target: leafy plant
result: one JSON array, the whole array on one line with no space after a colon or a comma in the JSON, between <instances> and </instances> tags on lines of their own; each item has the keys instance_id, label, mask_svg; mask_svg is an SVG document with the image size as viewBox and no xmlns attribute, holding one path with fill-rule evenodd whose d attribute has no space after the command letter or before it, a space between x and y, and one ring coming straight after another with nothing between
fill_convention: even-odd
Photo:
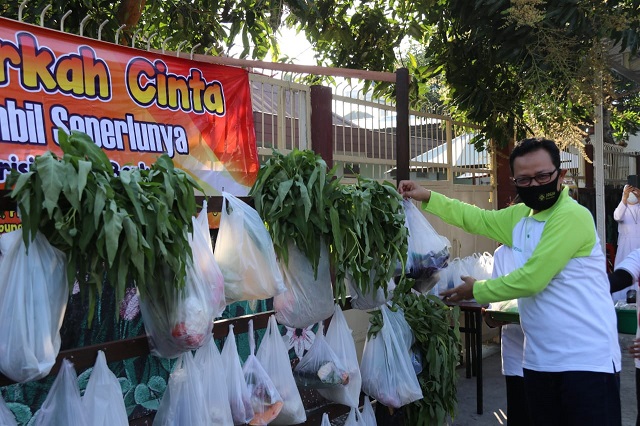
<instances>
[{"instance_id":1,"label":"leafy plant","mask_svg":"<svg viewBox=\"0 0 640 426\"><path fill-rule=\"evenodd\" d=\"M458 319L460 313L458 307L451 308L447 306L436 296L420 294L408 291L414 284L413 279L403 278L394 292L394 307L402 309L406 320L411 328L415 338L413 349L420 352L422 359L423 369L418 375L418 380L425 397L404 407L407 424L419 426L440 425L444 424L447 415L455 416L457 405L457 376L456 369L460 339ZM370 318L371 326L368 333L375 336L382 326L382 314L376 310Z\"/></svg>"},{"instance_id":2,"label":"leafy plant","mask_svg":"<svg viewBox=\"0 0 640 426\"><path fill-rule=\"evenodd\" d=\"M335 215L333 201L337 194L338 181L334 179L334 170L328 171L326 163L320 156L311 151L294 149L290 154L284 155L274 150L272 157L262 166L249 195L253 197L256 210L267 224L277 256L288 264L288 244L293 241L310 261L316 277L322 243L329 244L330 232L330 215Z\"/></svg>"},{"instance_id":3,"label":"leafy plant","mask_svg":"<svg viewBox=\"0 0 640 426\"><path fill-rule=\"evenodd\" d=\"M375 180L358 177L357 183L352 185L342 185L338 188L339 196L334 198L334 209L330 210L333 240L332 241L336 278L335 293L337 298L344 298L347 292L345 279L352 279L354 283L363 293L380 288L387 289L387 284L393 274L398 263L405 265L407 254L407 231L401 197L391 183L385 182L381 184Z\"/></svg>"},{"instance_id":4,"label":"leafy plant","mask_svg":"<svg viewBox=\"0 0 640 426\"><path fill-rule=\"evenodd\" d=\"M24 242L28 246L40 230L51 244L65 253L68 261L67 273L70 286L77 279L82 289L87 289L89 296L89 323L95 310L96 295L101 294L104 275L115 290L116 304L123 299L127 282L133 279L143 296L147 294L150 286L183 288L185 281L186 265L192 256L187 234L191 229L191 217L196 214L194 188L199 188L196 182L183 171L175 168L171 159L164 154L147 170L132 168L115 175L111 164L105 153L84 133L74 132L68 135L60 130L59 140L63 155L62 159L50 151L36 158L29 172L23 174L13 171L7 180L7 188L13 188L9 196L16 201L21 215ZM172 271L172 279L165 279L167 266Z\"/></svg>"}]
</instances>

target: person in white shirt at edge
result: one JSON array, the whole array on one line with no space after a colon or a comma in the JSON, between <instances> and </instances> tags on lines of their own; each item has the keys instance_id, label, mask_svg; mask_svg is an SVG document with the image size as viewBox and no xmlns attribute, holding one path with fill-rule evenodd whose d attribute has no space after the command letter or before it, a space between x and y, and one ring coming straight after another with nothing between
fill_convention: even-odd
<instances>
[{"instance_id":1,"label":"person in white shirt at edge","mask_svg":"<svg viewBox=\"0 0 640 426\"><path fill-rule=\"evenodd\" d=\"M640 195L639 189L629 185L625 185L621 201L614 211L613 216L614 220L618 222L618 241L614 266L614 270L622 262L631 251L640 248L640 204L638 203ZM626 300L626 293L628 289L615 292L612 296L614 301L621 300ZM636 280L632 288L637 290L638 285Z\"/></svg>"},{"instance_id":2,"label":"person in white shirt at edge","mask_svg":"<svg viewBox=\"0 0 640 426\"><path fill-rule=\"evenodd\" d=\"M498 322L485 315L485 321L492 327L501 326L501 349L502 373L505 377L507 400L507 426L531 426L532 422L525 396L522 362L523 358L524 334L520 325L516 323L506 323ZM516 269L511 247L502 245L494 251L492 278L496 278L500 276L509 274L512 270Z\"/></svg>"},{"instance_id":3,"label":"person in white shirt at edge","mask_svg":"<svg viewBox=\"0 0 640 426\"><path fill-rule=\"evenodd\" d=\"M609 275L609 279L612 293L623 290L632 285L636 285L640 276L640 249L635 249L628 254L615 268L613 272ZM633 344L629 348L629 352L635 359L636 392L636 396L638 411L638 415L636 419L636 426L640 426L640 326L636 332L636 337ZM640 314L637 320L640 325Z\"/></svg>"},{"instance_id":4,"label":"person in white shirt at edge","mask_svg":"<svg viewBox=\"0 0 640 426\"><path fill-rule=\"evenodd\" d=\"M472 277L462 277L464 284L440 293L454 302L475 298L479 304L518 299L521 324L525 337L523 368L526 397L534 425L543 426L616 426L621 425L619 373L621 366L615 311L609 291L604 254L599 242L591 213L568 196L568 190L560 184L567 170L561 170L559 149L551 139L531 138L517 142L510 156L512 180L523 203L499 210L484 210L429 190L412 181L400 181L398 190L405 197L421 201L423 209L470 233L482 235L512 248L516 268L509 275L478 281Z\"/></svg>"}]
</instances>

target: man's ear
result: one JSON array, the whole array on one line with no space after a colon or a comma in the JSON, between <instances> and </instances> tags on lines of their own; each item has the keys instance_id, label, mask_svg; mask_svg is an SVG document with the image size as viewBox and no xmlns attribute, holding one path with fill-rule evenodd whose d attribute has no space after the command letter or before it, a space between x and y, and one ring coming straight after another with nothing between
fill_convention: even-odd
<instances>
[{"instance_id":1,"label":"man's ear","mask_svg":"<svg viewBox=\"0 0 640 426\"><path fill-rule=\"evenodd\" d=\"M567 172L567 169L560 169L559 173L558 184L558 190L562 189L563 180Z\"/></svg>"}]
</instances>

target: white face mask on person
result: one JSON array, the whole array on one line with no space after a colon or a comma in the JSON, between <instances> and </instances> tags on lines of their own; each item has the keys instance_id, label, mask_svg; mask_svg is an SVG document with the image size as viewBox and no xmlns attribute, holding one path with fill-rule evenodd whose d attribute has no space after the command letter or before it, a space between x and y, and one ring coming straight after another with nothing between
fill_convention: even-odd
<instances>
[{"instance_id":1,"label":"white face mask on person","mask_svg":"<svg viewBox=\"0 0 640 426\"><path fill-rule=\"evenodd\" d=\"M627 199L627 204L637 204L639 200L633 192L630 192Z\"/></svg>"}]
</instances>

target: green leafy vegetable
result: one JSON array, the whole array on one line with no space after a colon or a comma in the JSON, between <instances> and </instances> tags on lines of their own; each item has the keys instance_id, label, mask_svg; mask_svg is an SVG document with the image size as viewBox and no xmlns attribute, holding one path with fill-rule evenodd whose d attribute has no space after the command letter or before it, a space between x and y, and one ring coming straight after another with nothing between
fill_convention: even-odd
<instances>
[{"instance_id":1,"label":"green leafy vegetable","mask_svg":"<svg viewBox=\"0 0 640 426\"><path fill-rule=\"evenodd\" d=\"M176 169L168 155L161 155L148 171L137 169L123 170L119 176L114 175L113 168L106 154L84 133L74 132L68 135L60 130L59 139L64 156L60 158L50 151L36 158L28 173L20 174L14 169L7 180L7 188L13 188L9 196L17 202L23 225L23 237L27 247L38 231L42 232L51 244L67 254L69 285L76 281L89 293L89 321L93 318L96 295L100 294L104 274L115 289L117 304L122 300L127 282L132 279L138 287L142 297L149 294L150 287L167 288L181 288L185 285L186 265L192 256L187 234L193 229L191 219L196 213L194 189L200 189L196 182L182 170ZM166 280L166 265L174 276ZM155 293L172 294L153 288Z\"/></svg>"},{"instance_id":2,"label":"green leafy vegetable","mask_svg":"<svg viewBox=\"0 0 640 426\"><path fill-rule=\"evenodd\" d=\"M407 231L401 197L396 190L394 185L388 182L380 183L374 180L359 177L357 183L352 185L342 185L338 188L339 196L334 198L334 206L337 213L336 217L331 216L336 275L335 295L339 298L345 298L347 290L344 279L350 278L363 294L381 288L387 291L387 285L395 270L398 262L403 265L406 263L407 251Z\"/></svg>"},{"instance_id":3,"label":"green leafy vegetable","mask_svg":"<svg viewBox=\"0 0 640 426\"><path fill-rule=\"evenodd\" d=\"M256 210L266 223L273 242L276 255L288 264L288 244L293 241L311 263L316 277L322 243L329 244L330 236L330 226L329 219L338 183L334 178L334 170L328 171L326 163L320 156L309 150L300 151L296 149L286 156L274 150L273 154L261 168L249 195L253 197Z\"/></svg>"}]
</instances>

